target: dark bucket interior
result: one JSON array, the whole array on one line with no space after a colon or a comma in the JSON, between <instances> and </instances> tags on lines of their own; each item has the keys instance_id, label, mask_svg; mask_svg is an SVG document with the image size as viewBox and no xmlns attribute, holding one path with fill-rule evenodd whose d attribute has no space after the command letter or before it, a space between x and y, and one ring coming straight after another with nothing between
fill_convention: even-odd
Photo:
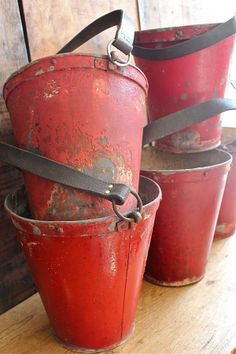
<instances>
[{"instance_id":1,"label":"dark bucket interior","mask_svg":"<svg viewBox=\"0 0 236 354\"><path fill-rule=\"evenodd\" d=\"M26 192L24 186L22 188L7 196L5 202L5 206L9 211L14 213L22 217L32 219L31 213L29 207ZM143 202L144 206L153 202L157 198L159 197L161 192L159 186L155 182L150 179L146 177L141 176L139 186L139 193Z\"/></svg>"},{"instance_id":2,"label":"dark bucket interior","mask_svg":"<svg viewBox=\"0 0 236 354\"><path fill-rule=\"evenodd\" d=\"M196 153L180 154L175 154L171 153L163 152L154 147L150 147L143 149L141 169L144 171L178 171L198 169L202 169L216 166L217 165L228 163L231 159L231 156L226 152L217 149L210 151Z\"/></svg>"}]
</instances>

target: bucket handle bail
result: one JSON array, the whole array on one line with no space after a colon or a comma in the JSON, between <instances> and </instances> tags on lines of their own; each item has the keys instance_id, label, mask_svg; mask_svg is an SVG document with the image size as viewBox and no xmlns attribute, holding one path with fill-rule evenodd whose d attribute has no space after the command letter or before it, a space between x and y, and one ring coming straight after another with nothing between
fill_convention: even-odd
<instances>
[{"instance_id":1,"label":"bucket handle bail","mask_svg":"<svg viewBox=\"0 0 236 354\"><path fill-rule=\"evenodd\" d=\"M142 201L139 195L127 185L119 183L110 183L91 176L66 165L63 164L34 153L0 141L0 160L9 164L38 176L52 181L58 183L96 195L113 203L111 204L115 213L121 220L125 220L131 222L139 222L142 218L141 214L143 209ZM137 200L138 207L126 215L121 214L117 209L117 205L123 205L130 194L132 194Z\"/></svg>"},{"instance_id":2,"label":"bucket handle bail","mask_svg":"<svg viewBox=\"0 0 236 354\"><path fill-rule=\"evenodd\" d=\"M117 27L115 38L110 41L107 46L107 53L110 61L114 64L118 66L125 66L129 64L131 59L131 53L133 48L134 32L134 27L132 22L130 18L125 14L123 10L115 10L100 17L86 27L67 43L64 47L60 49L57 53L58 54L70 52L76 49L93 37L107 29L116 25ZM112 51L112 45L118 49L123 53L128 56L126 61L124 62L119 59L116 52Z\"/></svg>"}]
</instances>

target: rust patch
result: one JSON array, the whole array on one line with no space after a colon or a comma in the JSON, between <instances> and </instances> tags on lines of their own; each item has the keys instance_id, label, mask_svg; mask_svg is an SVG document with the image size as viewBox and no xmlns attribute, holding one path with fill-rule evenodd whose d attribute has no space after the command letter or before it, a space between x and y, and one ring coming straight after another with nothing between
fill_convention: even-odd
<instances>
[{"instance_id":1,"label":"rust patch","mask_svg":"<svg viewBox=\"0 0 236 354\"><path fill-rule=\"evenodd\" d=\"M32 228L33 234L38 235L36 236L40 236L41 235L41 231L36 225L32 224L30 224Z\"/></svg>"},{"instance_id":2,"label":"rust patch","mask_svg":"<svg viewBox=\"0 0 236 354\"><path fill-rule=\"evenodd\" d=\"M177 29L176 32L175 39L178 39L176 40L181 39L184 37L184 34L182 30L181 29Z\"/></svg>"},{"instance_id":3,"label":"rust patch","mask_svg":"<svg viewBox=\"0 0 236 354\"><path fill-rule=\"evenodd\" d=\"M103 146L104 146L108 145L108 141L107 137L101 137L99 140L100 144Z\"/></svg>"},{"instance_id":4,"label":"rust patch","mask_svg":"<svg viewBox=\"0 0 236 354\"><path fill-rule=\"evenodd\" d=\"M44 70L42 69L40 69L35 72L35 76L38 76L44 74Z\"/></svg>"},{"instance_id":5,"label":"rust patch","mask_svg":"<svg viewBox=\"0 0 236 354\"><path fill-rule=\"evenodd\" d=\"M234 228L234 224L230 223L221 223L223 224L218 224L216 227L216 232L225 234L225 233L227 234L231 232L232 232L232 231Z\"/></svg>"},{"instance_id":6,"label":"rust patch","mask_svg":"<svg viewBox=\"0 0 236 354\"><path fill-rule=\"evenodd\" d=\"M59 94L60 90L60 86L57 85L55 80L52 80L47 83L47 89L44 91L43 96L45 100L49 99Z\"/></svg>"},{"instance_id":7,"label":"rust patch","mask_svg":"<svg viewBox=\"0 0 236 354\"><path fill-rule=\"evenodd\" d=\"M171 140L173 146L178 148L183 149L195 148L199 145L200 141L200 136L199 132L195 131L187 131L172 135Z\"/></svg>"}]
</instances>

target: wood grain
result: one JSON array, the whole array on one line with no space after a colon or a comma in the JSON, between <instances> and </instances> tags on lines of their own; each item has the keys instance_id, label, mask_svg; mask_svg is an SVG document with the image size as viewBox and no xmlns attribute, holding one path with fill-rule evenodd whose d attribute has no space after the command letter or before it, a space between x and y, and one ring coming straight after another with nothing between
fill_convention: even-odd
<instances>
[{"instance_id":1,"label":"wood grain","mask_svg":"<svg viewBox=\"0 0 236 354\"><path fill-rule=\"evenodd\" d=\"M144 281L136 318L136 328L134 333L125 344L109 353L136 354L228 354L236 347L236 279L235 275L236 261L236 235L228 239L214 242L205 278L197 284L180 288L167 288L155 286ZM46 315L38 295L35 295L1 316L0 325L0 354L66 354L70 352L58 344L53 337Z\"/></svg>"},{"instance_id":2,"label":"wood grain","mask_svg":"<svg viewBox=\"0 0 236 354\"><path fill-rule=\"evenodd\" d=\"M135 0L125 1L127 0L91 1L65 0L52 0L48 1L42 0L23 0L23 4L29 42L30 53L32 60L49 55L54 54L82 29L95 19L110 11L117 9L124 9L133 20L135 27L139 28L137 4ZM80 48L79 52L83 53L85 52L102 54L106 54L106 44L114 37L115 29L110 29L91 40Z\"/></svg>"},{"instance_id":3,"label":"wood grain","mask_svg":"<svg viewBox=\"0 0 236 354\"><path fill-rule=\"evenodd\" d=\"M35 289L27 266L22 252L17 242L13 228L5 213L4 206L4 200L6 195L16 189L22 182L22 178L20 172L11 166L0 163L0 314L34 293ZM27 63L27 56L19 12L17 0L0 0L0 94L0 139L9 142L13 141L12 134L12 130L9 116L2 95L2 88L5 81L9 75Z\"/></svg>"},{"instance_id":4,"label":"wood grain","mask_svg":"<svg viewBox=\"0 0 236 354\"><path fill-rule=\"evenodd\" d=\"M179 26L194 24L208 23L223 22L233 16L236 10L236 4L235 0L220 1L210 0L189 0L185 1L181 0L173 0L169 1L163 0L138 0L141 29L162 28L166 27Z\"/></svg>"}]
</instances>

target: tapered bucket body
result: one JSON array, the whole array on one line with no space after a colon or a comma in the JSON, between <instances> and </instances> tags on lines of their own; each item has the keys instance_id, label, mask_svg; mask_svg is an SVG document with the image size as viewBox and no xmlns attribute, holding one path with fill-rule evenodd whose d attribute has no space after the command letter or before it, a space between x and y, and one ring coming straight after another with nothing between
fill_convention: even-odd
<instances>
[{"instance_id":1,"label":"tapered bucket body","mask_svg":"<svg viewBox=\"0 0 236 354\"><path fill-rule=\"evenodd\" d=\"M44 58L33 62L12 75L5 85L4 90L4 96L11 118L14 134L18 146L65 164L93 176L109 182L125 183L138 191L138 186L141 155L142 133L143 128L146 123L146 115L145 100L147 88L147 80L140 70L133 66L119 67L110 63L106 57L97 57L88 55L70 54L66 54ZM57 184L25 172L24 178L30 206L35 219L44 220L67 220L86 219L111 215L113 212L110 203L86 193ZM129 198L122 210L126 211L131 209L135 203L134 198Z\"/></svg>"},{"instance_id":2,"label":"tapered bucket body","mask_svg":"<svg viewBox=\"0 0 236 354\"><path fill-rule=\"evenodd\" d=\"M235 233L236 229L236 128L230 127L224 127L222 133L222 147L231 154L232 158L232 165L230 170L228 176L224 193L220 210L216 227L215 235L215 239L220 239L225 238L231 236Z\"/></svg>"},{"instance_id":3,"label":"tapered bucket body","mask_svg":"<svg viewBox=\"0 0 236 354\"><path fill-rule=\"evenodd\" d=\"M159 183L163 194L163 201L157 213L146 269L146 279L155 284L170 286L181 286L196 282L204 276L209 253L213 239L218 215L228 172L230 167L231 157L227 152L217 150L201 153L181 155L161 152L154 148L149 148L143 150L143 160L142 165L143 173Z\"/></svg>"},{"instance_id":4,"label":"tapered bucket body","mask_svg":"<svg viewBox=\"0 0 236 354\"><path fill-rule=\"evenodd\" d=\"M182 55L172 59L156 60L145 59L141 57L135 56L136 65L144 72L147 77L149 82L148 104L148 113L150 121L158 119L169 114L213 98L223 98L227 81L231 53L233 52L234 34L215 44L187 55L184 49ZM163 150L178 153L206 151L214 148L220 145L221 127L220 116L215 116L211 120L197 124L191 127L170 135L160 140L156 144ZM217 25L197 25L195 26L189 26L151 30L136 32L135 44L144 48L161 48L167 51L171 46L180 45L185 45L188 40L208 32Z\"/></svg>"},{"instance_id":5,"label":"tapered bucket body","mask_svg":"<svg viewBox=\"0 0 236 354\"><path fill-rule=\"evenodd\" d=\"M147 178L141 178L140 187L140 192L144 205L141 221L137 224L119 220L114 216L83 221L52 222L40 221L28 218L25 199L21 192L8 196L5 203L6 208L15 226L18 238L23 249L56 337L67 346L73 349L102 350L113 347L123 342L130 334L134 327L134 317L150 242L151 234L156 212L161 198L161 192L156 183Z\"/></svg>"}]
</instances>

